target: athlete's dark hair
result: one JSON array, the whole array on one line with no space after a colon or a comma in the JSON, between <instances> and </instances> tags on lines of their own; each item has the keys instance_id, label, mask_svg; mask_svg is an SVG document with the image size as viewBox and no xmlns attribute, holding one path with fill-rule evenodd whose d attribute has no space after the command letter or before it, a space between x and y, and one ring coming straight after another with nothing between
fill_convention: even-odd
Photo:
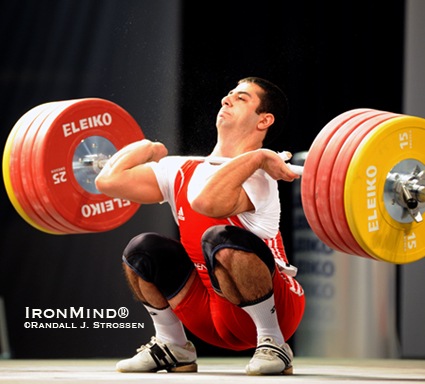
<instances>
[{"instance_id":1,"label":"athlete's dark hair","mask_svg":"<svg viewBox=\"0 0 425 384\"><path fill-rule=\"evenodd\" d=\"M260 99L260 104L255 112L259 114L264 112L273 114L275 121L269 128L263 142L263 145L268 145L274 141L283 131L286 126L286 124L288 113L288 102L287 97L281 89L269 81L256 77L247 77L239 81L238 84L246 82L247 83L253 83L259 86L264 92L258 95Z\"/></svg>"}]
</instances>

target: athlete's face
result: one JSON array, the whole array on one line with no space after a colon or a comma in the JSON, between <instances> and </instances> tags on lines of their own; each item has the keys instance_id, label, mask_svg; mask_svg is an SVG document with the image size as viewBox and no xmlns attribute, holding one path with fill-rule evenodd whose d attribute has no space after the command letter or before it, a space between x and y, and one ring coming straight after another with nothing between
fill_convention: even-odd
<instances>
[{"instance_id":1,"label":"athlete's face","mask_svg":"<svg viewBox=\"0 0 425 384\"><path fill-rule=\"evenodd\" d=\"M258 95L263 92L262 88L255 84L245 82L240 84L222 99L222 107L218 113L216 122L217 128L238 128L246 130L251 129L257 125L261 119L261 115L257 114L256 111L260 103L260 99Z\"/></svg>"}]
</instances>

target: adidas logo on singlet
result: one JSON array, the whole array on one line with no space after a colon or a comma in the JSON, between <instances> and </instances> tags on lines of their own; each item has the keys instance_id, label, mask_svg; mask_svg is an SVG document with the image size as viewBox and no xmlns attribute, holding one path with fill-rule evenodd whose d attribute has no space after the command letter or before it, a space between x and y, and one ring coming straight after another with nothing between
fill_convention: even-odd
<instances>
[{"instance_id":1,"label":"adidas logo on singlet","mask_svg":"<svg viewBox=\"0 0 425 384\"><path fill-rule=\"evenodd\" d=\"M178 219L184 221L185 219L182 207L180 207L178 213Z\"/></svg>"}]
</instances>

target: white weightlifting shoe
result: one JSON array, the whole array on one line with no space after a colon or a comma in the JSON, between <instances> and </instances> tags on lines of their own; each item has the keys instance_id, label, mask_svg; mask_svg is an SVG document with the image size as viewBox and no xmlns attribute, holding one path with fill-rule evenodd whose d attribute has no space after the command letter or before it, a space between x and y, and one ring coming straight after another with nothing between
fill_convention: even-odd
<instances>
[{"instance_id":1,"label":"white weightlifting shoe","mask_svg":"<svg viewBox=\"0 0 425 384\"><path fill-rule=\"evenodd\" d=\"M165 370L168 372L197 372L197 367L196 360L197 356L195 346L189 341L183 347L170 343L162 343L154 337L152 337L149 343L140 347L137 351L138 353L134 356L132 358L123 360L117 363L116 368L119 372L156 372L161 370Z\"/></svg>"},{"instance_id":2,"label":"white weightlifting shoe","mask_svg":"<svg viewBox=\"0 0 425 384\"><path fill-rule=\"evenodd\" d=\"M246 373L249 375L273 375L284 374L288 375L293 373L293 369L292 365L293 355L292 351L288 344L283 344L279 346L271 337L261 337L254 355L246 367Z\"/></svg>"}]
</instances>

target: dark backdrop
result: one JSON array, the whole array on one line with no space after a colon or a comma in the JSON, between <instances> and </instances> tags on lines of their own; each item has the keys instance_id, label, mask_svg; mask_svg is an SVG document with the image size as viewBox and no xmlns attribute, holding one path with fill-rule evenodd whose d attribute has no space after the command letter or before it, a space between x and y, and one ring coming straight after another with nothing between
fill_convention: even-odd
<instances>
[{"instance_id":1,"label":"dark backdrop","mask_svg":"<svg viewBox=\"0 0 425 384\"><path fill-rule=\"evenodd\" d=\"M106 98L121 105L136 118L148 138L164 141L172 154L208 154L215 142L215 118L221 99L243 76L258 76L267 78L286 90L290 101L290 115L287 131L271 149L296 152L308 149L320 129L336 115L352 108L367 107L401 113L404 1L387 2L368 0L305 3L297 1L228 1L70 0L4 1L0 1L0 95L2 118L0 137L3 145L10 130L19 117L33 106L49 101L92 96ZM120 254L129 239L139 232L150 230L177 236L176 229L166 206L142 207L134 218L120 228L103 234L54 236L44 234L27 225L16 213L2 188L0 198L3 223L0 248L0 294L5 300L10 343L13 355L18 358L85 357L113 357L130 355L139 344L148 341L153 331L146 313L132 299L121 272ZM26 307L45 309L81 308L114 309L128 307L130 314L125 321L145 323L143 330L85 329L46 330L24 328ZM291 227L290 185L281 183L282 215L282 232L288 253L292 254ZM199 355L227 354L198 342Z\"/></svg>"}]
</instances>

